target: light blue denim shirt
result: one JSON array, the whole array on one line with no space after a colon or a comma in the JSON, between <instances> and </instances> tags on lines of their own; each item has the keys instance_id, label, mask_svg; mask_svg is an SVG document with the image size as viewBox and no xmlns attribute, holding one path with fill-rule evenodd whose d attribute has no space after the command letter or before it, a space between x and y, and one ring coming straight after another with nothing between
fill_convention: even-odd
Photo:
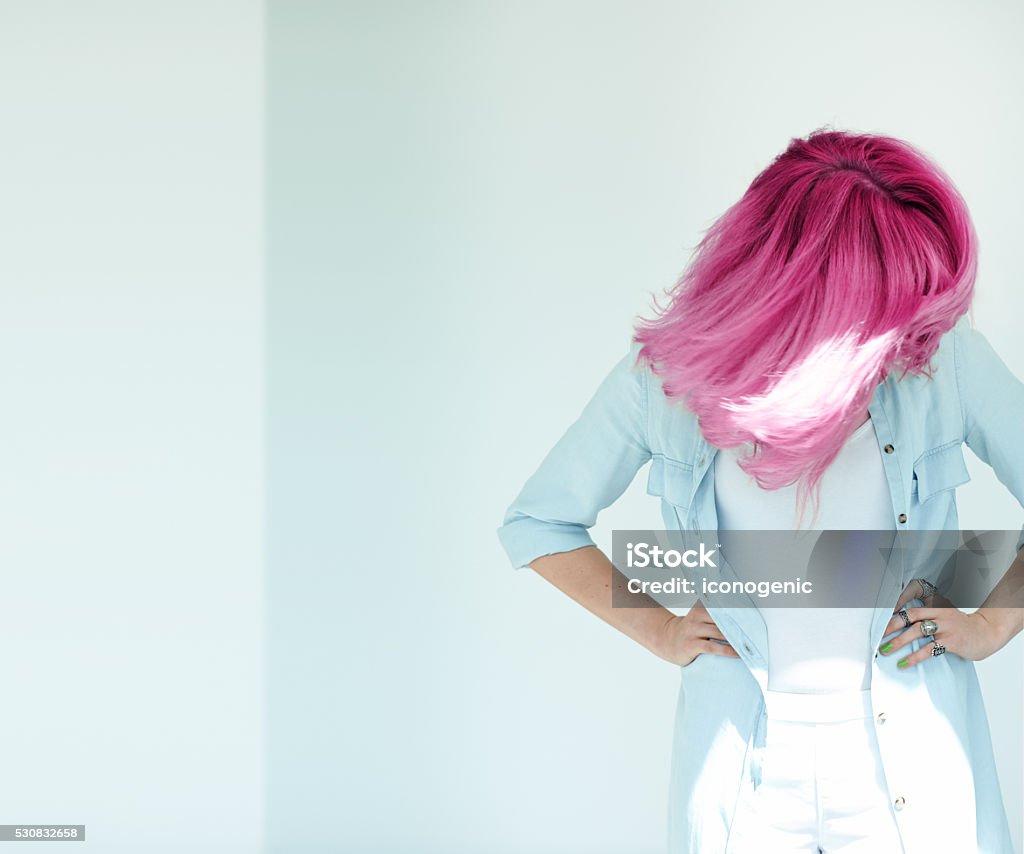
<instances>
[{"instance_id":1,"label":"light blue denim shirt","mask_svg":"<svg viewBox=\"0 0 1024 854\"><path fill-rule=\"evenodd\" d=\"M666 397L654 373L635 364L638 348L635 344L605 379L581 415L549 453L508 510L498 535L514 567L523 567L540 556L594 545L588 531L601 511L620 497L641 467L650 462L646 491L660 498L666 527L687 531L718 531L713 465L717 450L703 438L693 413ZM874 656L870 697L889 793L906 852L1012 854L1009 830L996 772L988 723L973 663L950 652L902 672L895 656ZM897 531L958 529L955 489L970 479L961 448L966 442L1024 507L1024 387L965 317L944 337L933 361L932 377L890 377L878 387L869 408L880 447ZM683 668L675 728L670 794L669 845L671 852L730 852L730 828L742 797L758 787L766 723L767 631L757 607L721 607L705 599L708 611L740 658L701 655ZM873 619L872 643L877 647L900 592L916 575L909 565L901 576L890 576Z\"/></svg>"}]
</instances>

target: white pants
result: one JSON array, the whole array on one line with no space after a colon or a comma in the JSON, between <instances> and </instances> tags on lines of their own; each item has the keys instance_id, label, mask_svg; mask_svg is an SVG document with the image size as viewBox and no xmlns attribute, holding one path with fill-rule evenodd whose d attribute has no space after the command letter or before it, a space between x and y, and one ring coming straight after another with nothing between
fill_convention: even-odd
<instances>
[{"instance_id":1,"label":"white pants","mask_svg":"<svg viewBox=\"0 0 1024 854\"><path fill-rule=\"evenodd\" d=\"M803 695L769 691L766 696L767 723L761 782L752 795L738 806L729 848L737 854L786 854L798 852L810 854L904 854L884 778L867 691L835 695Z\"/></svg>"}]
</instances>

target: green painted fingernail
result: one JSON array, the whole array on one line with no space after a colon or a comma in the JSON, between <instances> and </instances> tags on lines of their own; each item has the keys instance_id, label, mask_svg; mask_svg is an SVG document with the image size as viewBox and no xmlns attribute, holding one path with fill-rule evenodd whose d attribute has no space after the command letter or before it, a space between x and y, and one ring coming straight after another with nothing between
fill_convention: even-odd
<instances>
[{"instance_id":1,"label":"green painted fingernail","mask_svg":"<svg viewBox=\"0 0 1024 854\"><path fill-rule=\"evenodd\" d=\"M892 641L885 643L879 647L879 651L884 654L889 652L892 648Z\"/></svg>"},{"instance_id":2,"label":"green painted fingernail","mask_svg":"<svg viewBox=\"0 0 1024 854\"><path fill-rule=\"evenodd\" d=\"M908 658L904 658L898 661L898 667L902 668L907 666L908 662Z\"/></svg>"}]
</instances>

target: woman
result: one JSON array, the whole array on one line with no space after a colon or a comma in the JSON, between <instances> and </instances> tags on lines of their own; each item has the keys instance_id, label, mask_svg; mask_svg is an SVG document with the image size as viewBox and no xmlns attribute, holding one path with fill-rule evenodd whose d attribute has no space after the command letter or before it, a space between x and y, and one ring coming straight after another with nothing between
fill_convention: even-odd
<instances>
[{"instance_id":1,"label":"woman","mask_svg":"<svg viewBox=\"0 0 1024 854\"><path fill-rule=\"evenodd\" d=\"M708 232L663 311L639 324L629 350L511 505L498 534L514 566L531 568L584 606L682 671L671 784L670 845L672 852L977 852L1008 854L1011 844L974 664L1003 647L1021 629L1023 557L1018 559L975 613L962 613L913 574L880 583L876 607L806 609L783 620L769 608L726 607L707 597L680 617L640 594L621 591L623 578L587 534L599 512L623 492L641 466L651 462L647 491L660 497L667 527L696 531L810 527L901 532L957 529L955 488L969 479L961 447L966 442L1024 505L1024 387L966 320L977 270L975 236L964 202L941 170L904 142L880 136L823 131L792 142ZM612 607L612 588L633 606Z\"/></svg>"}]
</instances>

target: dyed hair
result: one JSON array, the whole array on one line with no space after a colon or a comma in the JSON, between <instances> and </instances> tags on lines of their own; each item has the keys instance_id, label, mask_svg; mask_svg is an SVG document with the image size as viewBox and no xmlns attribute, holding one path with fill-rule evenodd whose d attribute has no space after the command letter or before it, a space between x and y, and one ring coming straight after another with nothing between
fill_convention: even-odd
<instances>
[{"instance_id":1,"label":"dyed hair","mask_svg":"<svg viewBox=\"0 0 1024 854\"><path fill-rule=\"evenodd\" d=\"M754 443L739 464L765 489L797 484L801 507L813 496L823 474L862 419L876 387L892 372L927 375L940 339L970 307L976 271L976 236L963 199L941 169L905 142L882 136L820 131L796 140L754 180L740 200L713 224L699 244L690 263L652 319L638 321L634 338L641 344L640 357L658 375L667 396L681 398L696 415L705 438L719 449Z\"/></svg>"}]
</instances>

